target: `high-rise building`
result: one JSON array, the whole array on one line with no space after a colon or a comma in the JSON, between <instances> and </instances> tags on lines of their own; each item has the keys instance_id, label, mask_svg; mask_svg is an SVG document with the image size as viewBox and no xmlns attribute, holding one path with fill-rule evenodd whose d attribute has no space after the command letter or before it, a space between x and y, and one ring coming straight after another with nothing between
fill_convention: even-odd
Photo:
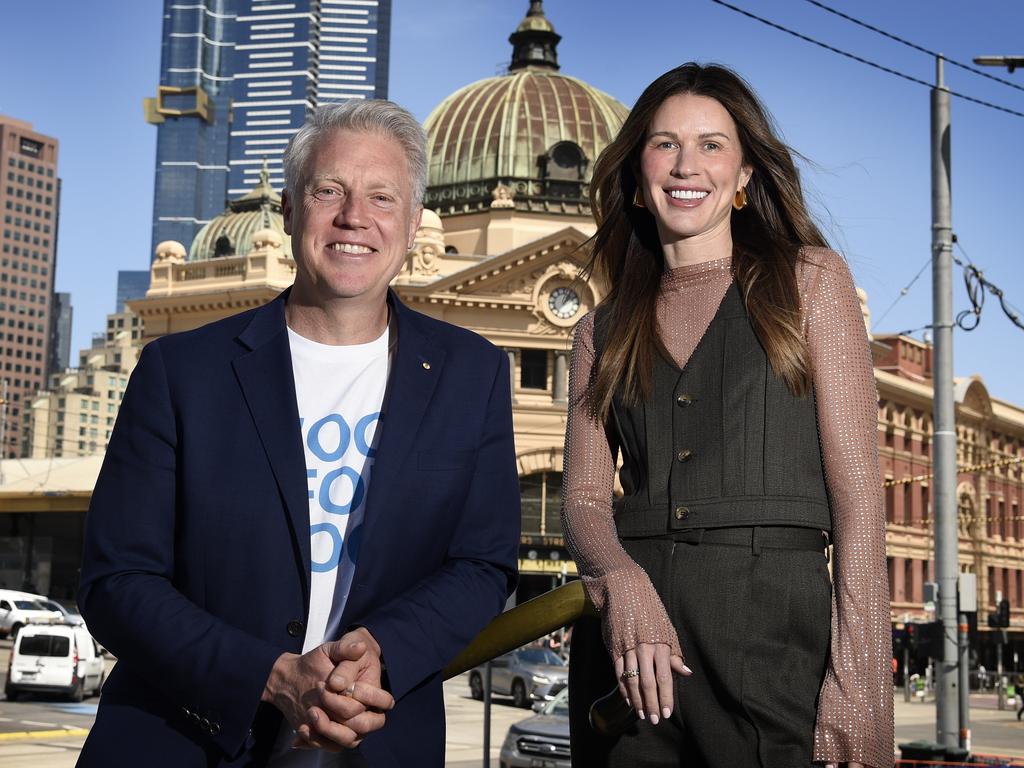
<instances>
[{"instance_id":1,"label":"high-rise building","mask_svg":"<svg viewBox=\"0 0 1024 768\"><path fill-rule=\"evenodd\" d=\"M150 270L119 270L117 278L116 302L115 313L124 313L128 301L144 297L149 287Z\"/></svg>"},{"instance_id":2,"label":"high-rise building","mask_svg":"<svg viewBox=\"0 0 1024 768\"><path fill-rule=\"evenodd\" d=\"M17 457L25 454L27 413L30 398L45 385L48 366L56 250L56 227L59 204L59 184L57 175L58 143L56 139L34 131L30 123L0 115L0 209L4 216L0 233L0 379L7 381L7 401L3 408L3 441L0 452L4 457Z\"/></svg>"},{"instance_id":3,"label":"high-rise building","mask_svg":"<svg viewBox=\"0 0 1024 768\"><path fill-rule=\"evenodd\" d=\"M294 0L288 3L261 0L164 0L164 26L160 83L156 97L145 101L147 120L158 125L158 140L152 248L165 241L177 241L188 247L198 230L223 211L228 198L244 194L258 182L263 163L267 161L273 186L282 187L281 154L292 134L301 126L308 111L320 104L354 98L386 98L391 0Z\"/></svg>"},{"instance_id":4,"label":"high-rise building","mask_svg":"<svg viewBox=\"0 0 1024 768\"><path fill-rule=\"evenodd\" d=\"M70 366L70 357L73 316L73 309L71 301L71 294L66 292L54 292L51 310L51 335L48 373L61 373Z\"/></svg>"}]
</instances>

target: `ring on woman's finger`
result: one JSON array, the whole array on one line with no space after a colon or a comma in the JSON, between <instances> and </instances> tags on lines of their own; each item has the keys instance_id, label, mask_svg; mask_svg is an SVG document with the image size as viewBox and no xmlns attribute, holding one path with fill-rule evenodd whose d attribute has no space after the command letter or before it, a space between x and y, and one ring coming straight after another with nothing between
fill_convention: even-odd
<instances>
[{"instance_id":1,"label":"ring on woman's finger","mask_svg":"<svg viewBox=\"0 0 1024 768\"><path fill-rule=\"evenodd\" d=\"M639 677L639 669L628 669L623 671L621 675L621 679L624 680Z\"/></svg>"}]
</instances>

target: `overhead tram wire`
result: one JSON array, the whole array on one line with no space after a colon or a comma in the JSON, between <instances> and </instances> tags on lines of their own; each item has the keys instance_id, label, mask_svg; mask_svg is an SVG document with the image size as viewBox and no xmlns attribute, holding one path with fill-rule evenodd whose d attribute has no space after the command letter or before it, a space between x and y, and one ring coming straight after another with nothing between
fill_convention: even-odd
<instances>
[{"instance_id":1,"label":"overhead tram wire","mask_svg":"<svg viewBox=\"0 0 1024 768\"><path fill-rule=\"evenodd\" d=\"M905 297L913 286L923 273L926 268L932 263L932 258L930 255L918 272L906 286L902 288L896 298L882 314L873 324L873 329L877 329L878 326L885 318L901 299Z\"/></svg>"},{"instance_id":2,"label":"overhead tram wire","mask_svg":"<svg viewBox=\"0 0 1024 768\"><path fill-rule=\"evenodd\" d=\"M966 264L954 255L953 260L963 269L965 286L969 300L972 304L971 309L963 310L957 314L954 323L963 330L971 331L979 326L984 303L986 291L996 297L1005 315L1019 329L1024 330L1024 322L1019 314L1006 299L1003 290L985 278L982 271L973 262L960 244L958 238L954 237L954 243L966 260Z\"/></svg>"},{"instance_id":3,"label":"overhead tram wire","mask_svg":"<svg viewBox=\"0 0 1024 768\"><path fill-rule=\"evenodd\" d=\"M805 2L894 41L902 44L912 49L933 57L942 56L940 53L930 50L842 12L816 0L805 0ZM1024 86L994 75L967 64L943 56L946 63L1018 90L1024 91Z\"/></svg>"},{"instance_id":4,"label":"overhead tram wire","mask_svg":"<svg viewBox=\"0 0 1024 768\"><path fill-rule=\"evenodd\" d=\"M824 49L908 81L932 89L934 85L926 81L880 64L813 38L757 15L723 0L710 0L714 3L730 9L742 15ZM956 91L946 89L949 94L958 98L1008 114L1019 117L1024 118L1024 113Z\"/></svg>"}]
</instances>

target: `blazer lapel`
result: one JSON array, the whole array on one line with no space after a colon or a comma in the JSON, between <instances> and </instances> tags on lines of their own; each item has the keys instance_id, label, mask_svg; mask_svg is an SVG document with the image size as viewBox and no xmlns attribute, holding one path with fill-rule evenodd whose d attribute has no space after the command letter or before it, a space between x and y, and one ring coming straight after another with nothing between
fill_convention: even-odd
<instances>
[{"instance_id":1,"label":"blazer lapel","mask_svg":"<svg viewBox=\"0 0 1024 768\"><path fill-rule=\"evenodd\" d=\"M393 292L389 292L389 301L396 314L398 345L389 379L389 385L380 425L382 430L376 453L366 505L361 547L365 553L381 518L388 516L390 491L403 484L402 470L442 372L445 355L444 349L433 341L421 326L418 315L405 307Z\"/></svg>"},{"instance_id":2,"label":"blazer lapel","mask_svg":"<svg viewBox=\"0 0 1024 768\"><path fill-rule=\"evenodd\" d=\"M306 490L305 459L302 443L291 358L285 322L284 309L288 291L258 310L238 339L249 351L237 358L232 363L241 388L286 507L295 547L303 576L306 603L308 608L310 551L309 510Z\"/></svg>"}]
</instances>

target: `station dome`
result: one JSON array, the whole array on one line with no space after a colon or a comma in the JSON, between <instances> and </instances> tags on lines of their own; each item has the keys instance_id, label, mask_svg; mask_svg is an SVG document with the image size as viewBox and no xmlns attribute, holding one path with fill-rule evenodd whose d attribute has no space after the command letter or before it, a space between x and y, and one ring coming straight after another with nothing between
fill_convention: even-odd
<instances>
[{"instance_id":1,"label":"station dome","mask_svg":"<svg viewBox=\"0 0 1024 768\"><path fill-rule=\"evenodd\" d=\"M292 258L290 237L285 233L280 195L270 186L268 169L265 163L258 183L247 193L241 197L228 202L228 208L200 229L189 248L188 261L198 261L229 256L247 256L252 249L255 235L267 229L275 234L286 256ZM268 237L262 236L260 242L266 241Z\"/></svg>"},{"instance_id":2,"label":"station dome","mask_svg":"<svg viewBox=\"0 0 1024 768\"><path fill-rule=\"evenodd\" d=\"M618 132L629 110L616 99L581 80L559 72L556 47L561 38L544 15L541 0L532 0L528 14L509 38L514 52L507 74L480 80L456 91L435 108L426 121L429 174L425 205L444 215L487 209L498 196L495 190L503 185L502 200L510 198L518 210L556 211L590 216L589 186L594 160Z\"/></svg>"}]
</instances>

